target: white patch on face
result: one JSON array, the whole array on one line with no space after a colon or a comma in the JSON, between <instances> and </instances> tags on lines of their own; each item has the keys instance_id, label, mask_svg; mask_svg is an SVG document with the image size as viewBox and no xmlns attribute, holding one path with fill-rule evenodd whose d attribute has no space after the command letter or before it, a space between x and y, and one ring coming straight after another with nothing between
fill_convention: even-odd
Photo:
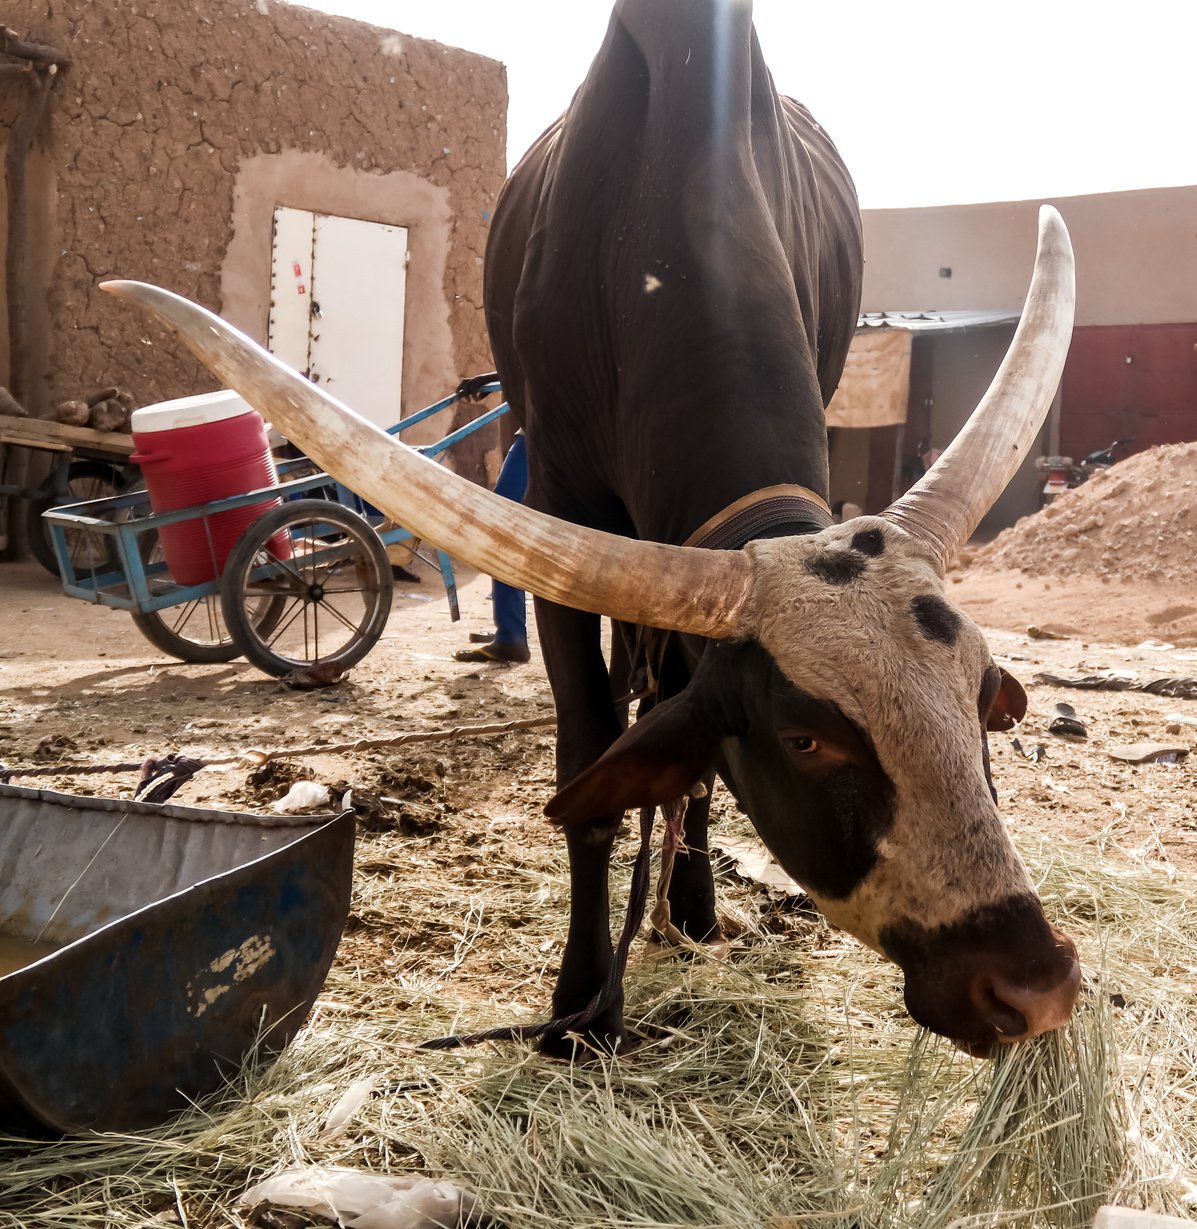
<instances>
[{"instance_id":1,"label":"white patch on face","mask_svg":"<svg viewBox=\"0 0 1197 1229\"><path fill-rule=\"evenodd\" d=\"M878 950L880 930L904 917L931 928L958 921L980 906L1034 891L989 793L983 767L977 698L992 657L979 630L959 611L959 630L952 645L927 637L910 607L918 595L943 596L943 585L930 552L900 528L879 518L863 517L812 536L753 542L747 548L754 566L752 633L772 656L781 672L801 691L833 703L870 738L879 761L895 790L894 821L878 851L878 864L846 901L816 901L829 918ZM885 545L881 554L869 558L850 547L853 536L865 530L881 530ZM856 563L864 564L855 577L838 584L818 573L850 575Z\"/></svg>"}]
</instances>

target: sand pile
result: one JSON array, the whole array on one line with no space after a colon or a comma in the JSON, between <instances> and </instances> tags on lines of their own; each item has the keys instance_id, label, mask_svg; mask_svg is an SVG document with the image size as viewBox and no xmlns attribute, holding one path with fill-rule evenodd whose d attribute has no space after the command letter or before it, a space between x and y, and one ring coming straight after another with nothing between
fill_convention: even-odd
<instances>
[{"instance_id":1,"label":"sand pile","mask_svg":"<svg viewBox=\"0 0 1197 1229\"><path fill-rule=\"evenodd\" d=\"M1190 594L1197 585L1197 443L1160 446L1137 454L1091 477L1087 483L1063 494L1036 514L1022 519L972 556L971 568L1018 570L1029 575L1086 576L1112 581L1161 583Z\"/></svg>"},{"instance_id":2,"label":"sand pile","mask_svg":"<svg viewBox=\"0 0 1197 1229\"><path fill-rule=\"evenodd\" d=\"M1130 457L1061 496L1038 513L1022 519L984 547L964 550L950 576L953 598L982 626L1024 632L1029 625L1090 641L1135 645L1147 640L1197 647L1197 442L1157 447Z\"/></svg>"}]
</instances>

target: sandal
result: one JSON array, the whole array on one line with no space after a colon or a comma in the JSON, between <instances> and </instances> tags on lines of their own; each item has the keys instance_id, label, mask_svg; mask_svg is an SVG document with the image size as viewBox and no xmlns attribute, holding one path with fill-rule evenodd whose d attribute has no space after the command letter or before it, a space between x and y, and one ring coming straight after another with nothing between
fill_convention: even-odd
<instances>
[{"instance_id":1,"label":"sandal","mask_svg":"<svg viewBox=\"0 0 1197 1229\"><path fill-rule=\"evenodd\" d=\"M461 662L493 664L497 663L520 664L528 662L530 658L530 652L527 645L515 644L501 644L492 641L477 648L460 650L454 653L454 660Z\"/></svg>"},{"instance_id":2,"label":"sandal","mask_svg":"<svg viewBox=\"0 0 1197 1229\"><path fill-rule=\"evenodd\" d=\"M1087 739L1088 733L1084 724L1077 718L1075 710L1071 705L1064 703L1059 703L1052 710L1053 718L1048 726L1048 731L1059 736L1081 740Z\"/></svg>"}]
</instances>

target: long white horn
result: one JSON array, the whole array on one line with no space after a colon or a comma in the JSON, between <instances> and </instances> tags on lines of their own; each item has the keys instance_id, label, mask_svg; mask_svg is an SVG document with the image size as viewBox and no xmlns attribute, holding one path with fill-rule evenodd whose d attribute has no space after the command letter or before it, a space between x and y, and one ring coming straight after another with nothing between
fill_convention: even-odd
<instances>
[{"instance_id":1,"label":"long white horn","mask_svg":"<svg viewBox=\"0 0 1197 1229\"><path fill-rule=\"evenodd\" d=\"M933 546L944 568L965 543L1016 472L1035 441L1059 384L1073 327L1075 282L1072 246L1064 222L1055 208L1045 205L1040 209L1038 246L1033 277L1022 316L1005 359L986 394L959 434L922 478L882 514Z\"/></svg>"},{"instance_id":2,"label":"long white horn","mask_svg":"<svg viewBox=\"0 0 1197 1229\"><path fill-rule=\"evenodd\" d=\"M135 302L177 332L189 348L214 373L278 426L284 435L333 476L414 533L494 577L558 603L632 623L723 639L735 633L751 582L750 562L742 552L701 550L634 540L572 524L513 503L439 466L365 420L269 354L248 337L202 307L161 288L133 281L108 281L100 288Z\"/></svg>"}]
</instances>

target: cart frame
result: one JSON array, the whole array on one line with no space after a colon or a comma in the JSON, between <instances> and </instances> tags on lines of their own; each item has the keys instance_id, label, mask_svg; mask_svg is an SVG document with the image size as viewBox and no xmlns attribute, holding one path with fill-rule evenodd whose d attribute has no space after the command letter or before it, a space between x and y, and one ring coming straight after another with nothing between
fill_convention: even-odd
<instances>
[{"instance_id":1,"label":"cart frame","mask_svg":"<svg viewBox=\"0 0 1197 1229\"><path fill-rule=\"evenodd\" d=\"M273 507L315 495L358 515L386 547L415 541L410 530L386 523L386 518L324 471L288 477L295 470L313 465L305 456L279 462L279 484L164 513L152 513L144 488L99 500L50 508L44 512L60 567L64 591L71 597L146 616L176 606L222 596L224 569L218 569L215 578L202 584L182 585L173 580L166 562L148 562L145 536L175 523L198 520L203 523L213 561L215 557L209 518L223 512L270 500ZM436 441L416 448L426 457L435 457L502 416L510 407L504 402ZM463 399L456 392L407 417L387 431L396 436ZM436 556L453 622L460 616L452 559L437 547ZM85 530L86 540L98 547L82 569L70 557L67 532ZM246 580L261 580L279 565L268 562L246 573ZM319 563L325 556L318 547L305 555L305 562ZM496 381L477 390L478 397L500 391ZM253 653L229 630L237 649L255 660ZM261 517L243 532L248 539ZM363 656L378 638L374 638L356 656ZM219 660L214 657L195 656L185 660ZM115 568L103 557L117 559Z\"/></svg>"}]
</instances>

